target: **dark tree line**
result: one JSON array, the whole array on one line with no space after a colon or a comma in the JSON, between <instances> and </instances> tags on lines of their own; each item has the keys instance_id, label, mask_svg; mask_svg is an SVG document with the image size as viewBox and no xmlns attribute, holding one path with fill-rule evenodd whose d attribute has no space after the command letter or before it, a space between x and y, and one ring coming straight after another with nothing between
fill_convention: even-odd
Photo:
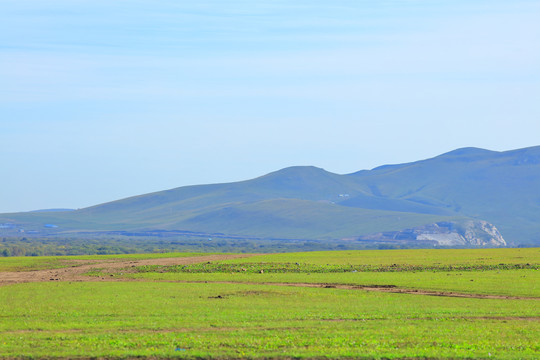
<instances>
[{"instance_id":1,"label":"dark tree line","mask_svg":"<svg viewBox=\"0 0 540 360\"><path fill-rule=\"evenodd\" d=\"M392 249L399 248L409 248L406 244L402 245L367 243L334 240L330 241L314 240L297 240L293 241L275 240L249 240L227 239L189 238L167 239L136 237L123 237L94 239L90 238L38 238L16 237L4 237L0 242L0 256L6 257L13 256L53 256L76 255L96 255L119 254L177 252L257 252L261 253L307 251L328 250Z\"/></svg>"}]
</instances>

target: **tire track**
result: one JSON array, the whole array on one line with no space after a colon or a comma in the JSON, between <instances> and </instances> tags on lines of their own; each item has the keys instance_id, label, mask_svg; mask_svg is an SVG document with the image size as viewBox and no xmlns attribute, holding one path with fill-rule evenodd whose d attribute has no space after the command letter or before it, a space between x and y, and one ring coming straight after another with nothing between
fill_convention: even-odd
<instances>
[{"instance_id":1,"label":"tire track","mask_svg":"<svg viewBox=\"0 0 540 360\"><path fill-rule=\"evenodd\" d=\"M504 295L476 294L464 293L418 289L414 289L400 288L394 285L354 285L346 284L324 283L293 283L271 282L266 282L262 283L258 282L244 282L222 281L167 281L165 282L186 283L207 283L230 284L239 284L269 286L300 287L313 288L341 289L350 290L361 290L365 291L417 295L466 298L483 299L527 300L540 300L540 298L536 297L510 296Z\"/></svg>"},{"instance_id":2,"label":"tire track","mask_svg":"<svg viewBox=\"0 0 540 360\"><path fill-rule=\"evenodd\" d=\"M198 263L233 259L253 256L258 254L222 254L218 255L211 255L187 257L151 259L141 260L131 260L110 262L102 262L56 269L19 272L0 272L0 286L19 283L55 281L109 281L114 279L84 276L83 274L93 270L101 269L105 271L111 271L126 268L149 265L161 265L165 266L182 265L186 265ZM124 278L123 281L128 281Z\"/></svg>"}]
</instances>

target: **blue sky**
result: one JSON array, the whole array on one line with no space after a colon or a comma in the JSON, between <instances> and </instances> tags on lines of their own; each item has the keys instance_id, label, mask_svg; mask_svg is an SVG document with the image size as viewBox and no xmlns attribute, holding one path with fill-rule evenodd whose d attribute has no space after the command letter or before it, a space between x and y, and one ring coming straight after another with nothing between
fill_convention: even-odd
<instances>
[{"instance_id":1,"label":"blue sky","mask_svg":"<svg viewBox=\"0 0 540 360\"><path fill-rule=\"evenodd\" d=\"M1 212L63 207L79 208L134 195L186 185L235 181L256 177L287 166L314 165L336 173L348 173L384 164L415 161L468 145L501 151L540 144L540 1L459 0L329 1L169 1L3 0L0 15L0 157L2 171Z\"/></svg>"}]
</instances>

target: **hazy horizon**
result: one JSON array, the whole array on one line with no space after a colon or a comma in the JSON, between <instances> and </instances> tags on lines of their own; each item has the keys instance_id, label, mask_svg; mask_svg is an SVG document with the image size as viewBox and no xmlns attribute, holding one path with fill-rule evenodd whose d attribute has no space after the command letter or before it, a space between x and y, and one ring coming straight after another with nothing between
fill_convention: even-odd
<instances>
[{"instance_id":1,"label":"hazy horizon","mask_svg":"<svg viewBox=\"0 0 540 360\"><path fill-rule=\"evenodd\" d=\"M418 161L462 147L478 147L498 152L539 145L540 91L540 3L536 1L376 1L244 1L195 3L182 1L46 1L5 1L0 19L0 150L3 173L0 213L55 208L80 208L135 195L189 185L248 180L289 166L312 165L342 175L383 165Z\"/></svg>"}]
</instances>

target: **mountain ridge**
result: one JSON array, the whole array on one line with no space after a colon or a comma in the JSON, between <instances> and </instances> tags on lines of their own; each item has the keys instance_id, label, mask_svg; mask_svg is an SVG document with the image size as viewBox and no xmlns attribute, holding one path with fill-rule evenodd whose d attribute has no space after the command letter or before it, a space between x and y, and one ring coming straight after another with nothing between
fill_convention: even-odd
<instances>
[{"instance_id":1,"label":"mountain ridge","mask_svg":"<svg viewBox=\"0 0 540 360\"><path fill-rule=\"evenodd\" d=\"M294 166L282 169L248 180L230 183L185 186L121 199L69 212L51 212L0 214L0 223L11 224L20 228L40 232L46 224L57 226L54 230L54 234L73 233L80 231L144 231L148 230L213 232L245 236L318 239L358 238L372 234L415 228L419 229L430 224L447 222L486 221L498 228L511 245L540 243L540 196L540 146L500 152L471 147L458 149L431 158L403 164L386 165L349 174L336 174L314 166Z\"/></svg>"}]
</instances>

